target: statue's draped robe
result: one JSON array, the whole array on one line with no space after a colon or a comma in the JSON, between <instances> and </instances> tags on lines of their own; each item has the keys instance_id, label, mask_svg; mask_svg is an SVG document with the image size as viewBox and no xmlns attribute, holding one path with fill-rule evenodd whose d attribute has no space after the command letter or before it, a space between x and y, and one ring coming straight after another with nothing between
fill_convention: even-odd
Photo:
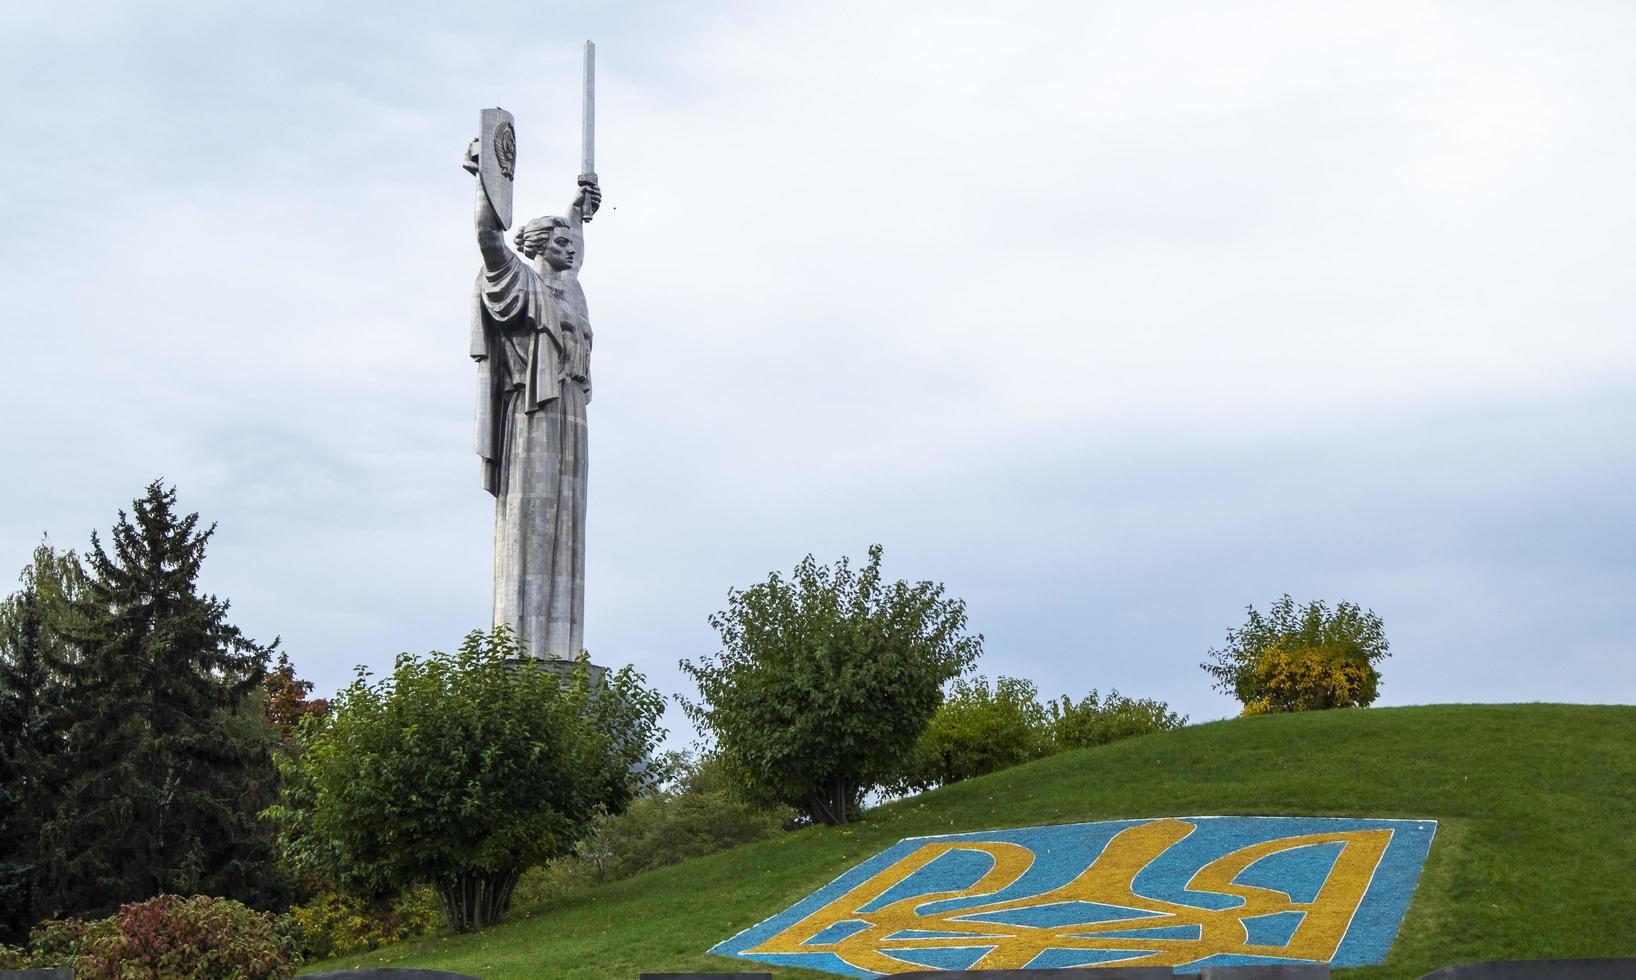
<instances>
[{"instance_id":1,"label":"statue's draped robe","mask_svg":"<svg viewBox=\"0 0 1636 980\"><path fill-rule=\"evenodd\" d=\"M502 269L479 272L474 305L471 353L478 366L476 448L481 460L483 486L496 497L493 622L512 626L532 656L543 658L575 657L583 647L587 456L586 407L590 397L589 362L591 336L582 289L574 277L544 278L513 252Z\"/></svg>"}]
</instances>

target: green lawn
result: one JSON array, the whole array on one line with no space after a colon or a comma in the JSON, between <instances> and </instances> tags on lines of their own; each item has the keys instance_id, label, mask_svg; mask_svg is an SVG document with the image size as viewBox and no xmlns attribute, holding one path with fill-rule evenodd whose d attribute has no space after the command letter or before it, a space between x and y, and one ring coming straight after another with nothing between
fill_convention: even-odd
<instances>
[{"instance_id":1,"label":"green lawn","mask_svg":"<svg viewBox=\"0 0 1636 980\"><path fill-rule=\"evenodd\" d=\"M1269 716L1214 723L1060 755L874 810L855 827L802 831L636 876L552 905L515 909L506 924L465 936L426 937L310 969L389 965L447 969L494 980L549 977L633 980L641 970L757 970L751 963L710 956L704 950L790 904L897 840L909 836L1091 820L1215 814L1432 818L1441 822L1417 892L1386 966L1336 972L1348 978L1412 978L1453 962L1499 958L1636 956L1636 707L1535 705L1418 706ZM832 977L780 967L776 977Z\"/></svg>"}]
</instances>

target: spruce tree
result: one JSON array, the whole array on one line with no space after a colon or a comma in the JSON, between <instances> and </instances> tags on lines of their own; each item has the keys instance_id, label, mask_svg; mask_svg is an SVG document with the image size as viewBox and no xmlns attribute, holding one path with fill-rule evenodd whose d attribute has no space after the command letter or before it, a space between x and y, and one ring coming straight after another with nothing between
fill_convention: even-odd
<instances>
[{"instance_id":1,"label":"spruce tree","mask_svg":"<svg viewBox=\"0 0 1636 980\"><path fill-rule=\"evenodd\" d=\"M44 819L56 809L55 763L65 724L62 708L64 666L73 656L54 628L83 584L84 573L74 552L57 553L48 543L42 543L20 577L22 589L0 602L0 942L20 944L37 918L35 892L40 866L39 835Z\"/></svg>"},{"instance_id":2,"label":"spruce tree","mask_svg":"<svg viewBox=\"0 0 1636 980\"><path fill-rule=\"evenodd\" d=\"M65 667L67 729L60 770L61 803L42 831L44 906L50 915L105 915L125 903L167 892L215 894L263 905L276 901L269 843L254 815L275 793L271 739L251 698L259 689L273 645L259 646L226 620L229 603L197 592L198 573L214 526L198 531L198 514L178 515L175 490L156 480L128 514L121 510L106 549L94 532L87 560L89 577L60 628L79 656Z\"/></svg>"}]
</instances>

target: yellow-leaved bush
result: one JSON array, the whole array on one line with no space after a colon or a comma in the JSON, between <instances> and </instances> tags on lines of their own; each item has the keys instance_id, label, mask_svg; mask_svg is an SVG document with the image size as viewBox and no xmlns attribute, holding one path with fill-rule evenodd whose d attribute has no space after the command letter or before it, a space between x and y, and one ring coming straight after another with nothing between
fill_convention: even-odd
<instances>
[{"instance_id":1,"label":"yellow-leaved bush","mask_svg":"<svg viewBox=\"0 0 1636 980\"><path fill-rule=\"evenodd\" d=\"M1246 716L1269 713L1315 710L1366 705L1373 700L1375 685L1372 667L1330 655L1320 648L1271 646L1262 651L1251 666L1258 696L1246 703L1242 714Z\"/></svg>"},{"instance_id":2,"label":"yellow-leaved bush","mask_svg":"<svg viewBox=\"0 0 1636 980\"><path fill-rule=\"evenodd\" d=\"M309 901L290 909L300 927L302 952L308 960L324 959L367 951L407 938L431 932L443 923L444 918L436 891L428 886L419 886L395 900L373 903L333 891L321 892Z\"/></svg>"},{"instance_id":3,"label":"yellow-leaved bush","mask_svg":"<svg viewBox=\"0 0 1636 980\"><path fill-rule=\"evenodd\" d=\"M1210 650L1202 667L1213 679L1215 689L1234 695L1244 707L1245 715L1371 705L1378 696L1381 677L1377 664L1390 655L1381 617L1350 602L1342 601L1332 610L1322 600L1299 604L1286 593L1264 614L1249 606L1244 626L1228 630L1224 647Z\"/></svg>"}]
</instances>

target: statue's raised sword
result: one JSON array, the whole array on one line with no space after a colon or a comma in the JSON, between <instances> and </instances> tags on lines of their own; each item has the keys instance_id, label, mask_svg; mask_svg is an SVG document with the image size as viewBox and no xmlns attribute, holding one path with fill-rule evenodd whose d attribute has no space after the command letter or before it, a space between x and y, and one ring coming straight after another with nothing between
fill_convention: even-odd
<instances>
[{"instance_id":1,"label":"statue's raised sword","mask_svg":"<svg viewBox=\"0 0 1636 980\"><path fill-rule=\"evenodd\" d=\"M583 97L582 120L582 162L578 182L580 186L585 187L597 184L594 153L595 117L595 45L591 40L585 40L583 50ZM589 213L584 213L583 221L589 222L593 216Z\"/></svg>"}]
</instances>

